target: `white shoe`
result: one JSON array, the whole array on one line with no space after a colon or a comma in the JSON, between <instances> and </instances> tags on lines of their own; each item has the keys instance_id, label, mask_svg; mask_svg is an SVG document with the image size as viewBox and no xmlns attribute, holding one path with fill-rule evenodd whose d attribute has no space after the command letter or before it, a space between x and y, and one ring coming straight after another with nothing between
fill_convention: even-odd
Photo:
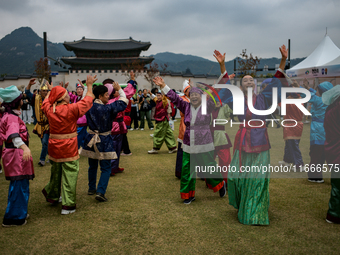
<instances>
[{"instance_id":1,"label":"white shoe","mask_svg":"<svg viewBox=\"0 0 340 255\"><path fill-rule=\"evenodd\" d=\"M130 127L129 131L133 131L135 129L131 128Z\"/></svg>"},{"instance_id":2,"label":"white shoe","mask_svg":"<svg viewBox=\"0 0 340 255\"><path fill-rule=\"evenodd\" d=\"M155 128L150 128L150 130L153 130Z\"/></svg>"},{"instance_id":3,"label":"white shoe","mask_svg":"<svg viewBox=\"0 0 340 255\"><path fill-rule=\"evenodd\" d=\"M281 167L281 165L286 166L290 166L290 163L288 163L284 161L280 161L278 162Z\"/></svg>"},{"instance_id":4,"label":"white shoe","mask_svg":"<svg viewBox=\"0 0 340 255\"><path fill-rule=\"evenodd\" d=\"M177 152L177 148L176 148L172 150L169 150L168 154L169 153L170 154L176 152Z\"/></svg>"},{"instance_id":5,"label":"white shoe","mask_svg":"<svg viewBox=\"0 0 340 255\"><path fill-rule=\"evenodd\" d=\"M150 134L151 137L155 136L153 135L155 134Z\"/></svg>"},{"instance_id":6,"label":"white shoe","mask_svg":"<svg viewBox=\"0 0 340 255\"><path fill-rule=\"evenodd\" d=\"M300 172L306 172L305 167L303 166L298 167L300 168Z\"/></svg>"},{"instance_id":7,"label":"white shoe","mask_svg":"<svg viewBox=\"0 0 340 255\"><path fill-rule=\"evenodd\" d=\"M64 215L70 214L75 212L76 210L77 209L72 210L68 210L62 209L61 214Z\"/></svg>"},{"instance_id":8,"label":"white shoe","mask_svg":"<svg viewBox=\"0 0 340 255\"><path fill-rule=\"evenodd\" d=\"M145 129L143 128L139 129L142 131Z\"/></svg>"},{"instance_id":9,"label":"white shoe","mask_svg":"<svg viewBox=\"0 0 340 255\"><path fill-rule=\"evenodd\" d=\"M0 169L0 175L2 173L2 169Z\"/></svg>"},{"instance_id":10,"label":"white shoe","mask_svg":"<svg viewBox=\"0 0 340 255\"><path fill-rule=\"evenodd\" d=\"M60 204L62 201L62 197L61 195L58 201Z\"/></svg>"},{"instance_id":11,"label":"white shoe","mask_svg":"<svg viewBox=\"0 0 340 255\"><path fill-rule=\"evenodd\" d=\"M139 130L139 128L135 128L135 130Z\"/></svg>"},{"instance_id":12,"label":"white shoe","mask_svg":"<svg viewBox=\"0 0 340 255\"><path fill-rule=\"evenodd\" d=\"M173 120L175 122L178 120L175 120L177 119Z\"/></svg>"},{"instance_id":13,"label":"white shoe","mask_svg":"<svg viewBox=\"0 0 340 255\"><path fill-rule=\"evenodd\" d=\"M147 152L150 154L158 154L158 150L153 149Z\"/></svg>"}]
</instances>

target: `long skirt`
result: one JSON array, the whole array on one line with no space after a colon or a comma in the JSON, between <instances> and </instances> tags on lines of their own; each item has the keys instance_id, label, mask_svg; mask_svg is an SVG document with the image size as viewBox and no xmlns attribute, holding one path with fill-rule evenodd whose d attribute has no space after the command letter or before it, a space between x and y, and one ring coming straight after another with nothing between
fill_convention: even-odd
<instances>
[{"instance_id":1,"label":"long skirt","mask_svg":"<svg viewBox=\"0 0 340 255\"><path fill-rule=\"evenodd\" d=\"M247 172L246 169L240 171L239 158L239 150L235 150L230 166L231 171L229 172L228 179L228 188L229 204L238 209L238 218L240 223L248 225L268 225L269 223L268 211L269 207L269 179L270 175L269 173L255 172ZM247 153L242 151L241 157L242 167L247 167L265 165L270 165L270 155L269 150L258 153ZM233 168L237 170L234 173Z\"/></svg>"},{"instance_id":2,"label":"long skirt","mask_svg":"<svg viewBox=\"0 0 340 255\"><path fill-rule=\"evenodd\" d=\"M79 170L79 160L72 161L68 162L55 162L50 160L51 162L51 174L50 181L45 187L42 191L45 197L47 202L54 204L58 203L59 198L61 193L62 199L62 209L69 210L76 209L76 189L77 181Z\"/></svg>"},{"instance_id":3,"label":"long skirt","mask_svg":"<svg viewBox=\"0 0 340 255\"><path fill-rule=\"evenodd\" d=\"M10 181L9 189L8 194L8 201L6 210L3 221L3 225L21 225L25 222L27 215L29 195L29 179L24 179L22 180Z\"/></svg>"},{"instance_id":4,"label":"long skirt","mask_svg":"<svg viewBox=\"0 0 340 255\"><path fill-rule=\"evenodd\" d=\"M195 192L196 176L197 168L195 167L200 167L199 171L203 172L208 188L212 189L215 192L219 191L223 186L223 180L221 172L215 172L212 174L207 173L201 168L215 167L216 163L214 159L214 151L202 153L194 154L190 154L183 151L183 163L181 177L180 191L182 199L188 199L195 196Z\"/></svg>"}]
</instances>

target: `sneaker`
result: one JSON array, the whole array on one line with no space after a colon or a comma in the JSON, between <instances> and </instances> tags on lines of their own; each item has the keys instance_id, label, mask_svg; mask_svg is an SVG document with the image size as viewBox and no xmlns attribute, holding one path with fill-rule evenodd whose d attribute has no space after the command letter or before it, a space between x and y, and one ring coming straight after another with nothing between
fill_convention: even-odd
<instances>
[{"instance_id":1,"label":"sneaker","mask_svg":"<svg viewBox=\"0 0 340 255\"><path fill-rule=\"evenodd\" d=\"M46 163L50 163L49 159L48 161L47 159Z\"/></svg>"},{"instance_id":2,"label":"sneaker","mask_svg":"<svg viewBox=\"0 0 340 255\"><path fill-rule=\"evenodd\" d=\"M88 195L92 195L96 194L96 190L88 190Z\"/></svg>"},{"instance_id":3,"label":"sneaker","mask_svg":"<svg viewBox=\"0 0 340 255\"><path fill-rule=\"evenodd\" d=\"M153 130L155 128L150 128L150 130Z\"/></svg>"},{"instance_id":4,"label":"sneaker","mask_svg":"<svg viewBox=\"0 0 340 255\"><path fill-rule=\"evenodd\" d=\"M131 128L130 127L129 131L133 131L135 129Z\"/></svg>"},{"instance_id":5,"label":"sneaker","mask_svg":"<svg viewBox=\"0 0 340 255\"><path fill-rule=\"evenodd\" d=\"M306 172L306 171L304 166L300 166L300 168L299 166L300 172Z\"/></svg>"},{"instance_id":6,"label":"sneaker","mask_svg":"<svg viewBox=\"0 0 340 255\"><path fill-rule=\"evenodd\" d=\"M62 209L61 211L61 215L66 215L74 213L76 210L77 209L70 210Z\"/></svg>"},{"instance_id":7,"label":"sneaker","mask_svg":"<svg viewBox=\"0 0 340 255\"><path fill-rule=\"evenodd\" d=\"M168 154L169 153L170 154L176 152L177 152L177 148L172 149L174 150L169 150Z\"/></svg>"},{"instance_id":8,"label":"sneaker","mask_svg":"<svg viewBox=\"0 0 340 255\"><path fill-rule=\"evenodd\" d=\"M189 199L185 199L183 203L187 205L194 201L195 201L195 197L190 197Z\"/></svg>"},{"instance_id":9,"label":"sneaker","mask_svg":"<svg viewBox=\"0 0 340 255\"><path fill-rule=\"evenodd\" d=\"M176 119L172 121L176 122L178 120Z\"/></svg>"},{"instance_id":10,"label":"sneaker","mask_svg":"<svg viewBox=\"0 0 340 255\"><path fill-rule=\"evenodd\" d=\"M296 166L295 165L290 169L294 172L296 172Z\"/></svg>"},{"instance_id":11,"label":"sneaker","mask_svg":"<svg viewBox=\"0 0 340 255\"><path fill-rule=\"evenodd\" d=\"M139 128L135 128L135 130L139 130Z\"/></svg>"},{"instance_id":12,"label":"sneaker","mask_svg":"<svg viewBox=\"0 0 340 255\"><path fill-rule=\"evenodd\" d=\"M97 194L96 192L96 197L94 198L100 202L106 202L107 200L107 199L104 195L104 194L98 192Z\"/></svg>"},{"instance_id":13,"label":"sneaker","mask_svg":"<svg viewBox=\"0 0 340 255\"><path fill-rule=\"evenodd\" d=\"M155 136L153 135L155 134L150 134L151 137Z\"/></svg>"},{"instance_id":14,"label":"sneaker","mask_svg":"<svg viewBox=\"0 0 340 255\"><path fill-rule=\"evenodd\" d=\"M60 196L58 202L61 203L62 201L62 196Z\"/></svg>"},{"instance_id":15,"label":"sneaker","mask_svg":"<svg viewBox=\"0 0 340 255\"><path fill-rule=\"evenodd\" d=\"M326 222L332 224L333 224L335 223L331 221L327 219L326 218Z\"/></svg>"},{"instance_id":16,"label":"sneaker","mask_svg":"<svg viewBox=\"0 0 340 255\"><path fill-rule=\"evenodd\" d=\"M0 174L3 172L1 168L0 170Z\"/></svg>"},{"instance_id":17,"label":"sneaker","mask_svg":"<svg viewBox=\"0 0 340 255\"><path fill-rule=\"evenodd\" d=\"M38 163L39 166L45 166L45 161L40 160Z\"/></svg>"},{"instance_id":18,"label":"sneaker","mask_svg":"<svg viewBox=\"0 0 340 255\"><path fill-rule=\"evenodd\" d=\"M148 154L158 154L158 150L153 149L149 151L148 150Z\"/></svg>"},{"instance_id":19,"label":"sneaker","mask_svg":"<svg viewBox=\"0 0 340 255\"><path fill-rule=\"evenodd\" d=\"M143 128L139 129L142 131L145 129Z\"/></svg>"},{"instance_id":20,"label":"sneaker","mask_svg":"<svg viewBox=\"0 0 340 255\"><path fill-rule=\"evenodd\" d=\"M123 153L121 153L121 156L131 156L133 154L131 153L127 154Z\"/></svg>"},{"instance_id":21,"label":"sneaker","mask_svg":"<svg viewBox=\"0 0 340 255\"><path fill-rule=\"evenodd\" d=\"M220 196L221 198L225 196L226 194L226 185L224 181L223 182L223 186L219 191Z\"/></svg>"},{"instance_id":22,"label":"sneaker","mask_svg":"<svg viewBox=\"0 0 340 255\"><path fill-rule=\"evenodd\" d=\"M313 178L308 178L308 181L314 183L324 183L324 180L321 178L315 178L311 179Z\"/></svg>"},{"instance_id":23,"label":"sneaker","mask_svg":"<svg viewBox=\"0 0 340 255\"><path fill-rule=\"evenodd\" d=\"M27 212L26 220L30 218L30 216Z\"/></svg>"},{"instance_id":24,"label":"sneaker","mask_svg":"<svg viewBox=\"0 0 340 255\"><path fill-rule=\"evenodd\" d=\"M281 167L281 165L286 166L290 166L290 163L288 163L284 161L280 161L278 162Z\"/></svg>"},{"instance_id":25,"label":"sneaker","mask_svg":"<svg viewBox=\"0 0 340 255\"><path fill-rule=\"evenodd\" d=\"M14 224L10 225L7 225L3 223L2 226L5 227L11 227L22 226L27 224L27 220L25 220L25 222L23 224L19 225Z\"/></svg>"}]
</instances>

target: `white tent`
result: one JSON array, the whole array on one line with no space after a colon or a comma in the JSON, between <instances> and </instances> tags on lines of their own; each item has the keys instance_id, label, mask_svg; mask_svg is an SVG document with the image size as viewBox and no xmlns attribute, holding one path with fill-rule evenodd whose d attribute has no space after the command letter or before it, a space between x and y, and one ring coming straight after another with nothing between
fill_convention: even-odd
<instances>
[{"instance_id":1,"label":"white tent","mask_svg":"<svg viewBox=\"0 0 340 255\"><path fill-rule=\"evenodd\" d=\"M340 55L339 57L328 63L323 66L321 70L324 70L324 76L327 77L340 77Z\"/></svg>"},{"instance_id":2,"label":"white tent","mask_svg":"<svg viewBox=\"0 0 340 255\"><path fill-rule=\"evenodd\" d=\"M329 76L328 71L331 67L330 63L340 57L340 50L333 42L327 34L316 49L304 60L295 66L290 69L286 72L289 77L305 77L307 78L325 77ZM333 74L337 71L332 71ZM337 76L340 76L339 72Z\"/></svg>"}]
</instances>

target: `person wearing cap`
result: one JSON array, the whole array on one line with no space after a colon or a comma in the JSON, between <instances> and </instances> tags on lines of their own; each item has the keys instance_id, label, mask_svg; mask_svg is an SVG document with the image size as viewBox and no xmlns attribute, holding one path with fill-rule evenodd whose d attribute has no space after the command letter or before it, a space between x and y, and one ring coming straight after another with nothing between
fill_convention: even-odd
<instances>
[{"instance_id":1,"label":"person wearing cap","mask_svg":"<svg viewBox=\"0 0 340 255\"><path fill-rule=\"evenodd\" d=\"M61 86L54 87L47 83L47 85L50 90L43 103L42 108L48 118L50 125L49 156L51 163L51 175L49 183L45 187L42 192L48 202L52 204L57 204L61 193L62 201L62 207L61 214L64 215L76 212L76 188L79 169L79 158L77 136L77 120L87 112L92 107L94 96L92 92L92 85L96 80L96 76L87 75L87 81L88 90L85 97L77 103L70 104L70 97L66 89Z\"/></svg>"},{"instance_id":2,"label":"person wearing cap","mask_svg":"<svg viewBox=\"0 0 340 255\"><path fill-rule=\"evenodd\" d=\"M120 157L121 154L124 135L126 136L126 142L128 143L127 137L126 135L128 131L126 125L124 121L125 112L127 108L123 111L119 112L114 120L113 119L111 134L113 139L114 145L114 149L118 157L111 160L111 176L113 176L117 173L121 173L125 169L119 167ZM130 71L130 79L127 86L123 90L126 98L130 101L131 97L136 93L137 86L137 82L135 80L135 75L133 71ZM109 79L103 81L103 85L107 87L110 98L107 104L111 104L116 101L120 99L120 95L118 91L114 91L113 86L113 80L107 80Z\"/></svg>"},{"instance_id":3,"label":"person wearing cap","mask_svg":"<svg viewBox=\"0 0 340 255\"><path fill-rule=\"evenodd\" d=\"M88 195L96 195L95 199L101 202L107 201L105 195L111 172L111 159L117 158L117 154L115 150L113 137L111 136L111 132L114 120L118 114L126 109L128 101L123 90L116 81L113 85L116 92L117 90L121 98L110 104L108 104L109 100L109 96L108 89L105 85L96 87L93 92L95 96L95 100L91 109L86 114L87 121L89 128L89 130L84 142L84 147L80 154L83 156L88 157L89 168L88 169L88 174L89 184ZM100 164L101 175L96 189L96 186L98 163Z\"/></svg>"},{"instance_id":4,"label":"person wearing cap","mask_svg":"<svg viewBox=\"0 0 340 255\"><path fill-rule=\"evenodd\" d=\"M322 102L322 94L327 91L333 88L333 85L329 82L324 82L318 85L315 91L310 86L306 78L303 83L304 87L311 92L311 98L308 103L311 103L312 107L311 109L312 119L310 131L310 159L308 175L308 181L316 183L324 183L322 169L326 157L325 152L324 146L325 140L325 134L324 123L325 113L328 106Z\"/></svg>"},{"instance_id":5,"label":"person wearing cap","mask_svg":"<svg viewBox=\"0 0 340 255\"><path fill-rule=\"evenodd\" d=\"M182 164L183 155L183 151L182 147L184 135L186 128L184 121L184 113L180 111L181 120L180 121L178 138L177 139L178 143L177 150L176 162L175 171L175 176L180 179L181 179ZM190 80L185 80L183 83L183 91L184 95L180 97L185 101L190 103L190 91L191 87L190 84Z\"/></svg>"},{"instance_id":6,"label":"person wearing cap","mask_svg":"<svg viewBox=\"0 0 340 255\"><path fill-rule=\"evenodd\" d=\"M162 91L176 106L180 111L184 113L184 121L186 128L183 140L183 158L180 189L181 197L184 201L183 203L187 205L196 200L195 199L196 172L199 172L205 179L207 186L215 192L219 191L220 197L224 197L226 193L226 186L224 181L220 172L206 172L204 169L215 167L216 163L214 159L214 149L213 138L210 129L211 116L210 114L215 107L213 100L209 98L207 105L207 114L202 114L201 105L203 91L198 88L191 88L190 93L190 103L184 100L166 85L164 81L160 76L153 79L153 80L156 85L160 87ZM200 170L196 170L198 166Z\"/></svg>"},{"instance_id":7,"label":"person wearing cap","mask_svg":"<svg viewBox=\"0 0 340 255\"><path fill-rule=\"evenodd\" d=\"M331 169L331 193L329 203L329 208L327 214L326 221L329 223L333 223L340 224L340 152L340 89L340 85L337 85L322 94L322 102L328 106L325 113L324 123L325 135L325 142L324 146L325 152L325 159L329 165L329 169Z\"/></svg>"},{"instance_id":8,"label":"person wearing cap","mask_svg":"<svg viewBox=\"0 0 340 255\"><path fill-rule=\"evenodd\" d=\"M78 151L84 144L84 140L87 133L87 127L86 116L84 115L78 119L77 122L77 131ZM68 92L68 93L70 97L70 102L72 103L76 103L83 99L87 93L87 87L82 84L87 82L85 81L80 81L78 78L79 83L76 86L76 94L75 96L72 92ZM64 87L67 89L69 83L67 82Z\"/></svg>"},{"instance_id":9,"label":"person wearing cap","mask_svg":"<svg viewBox=\"0 0 340 255\"><path fill-rule=\"evenodd\" d=\"M33 130L33 133L37 134L41 140L42 146L42 148L38 165L40 166L44 166L46 162L46 157L48 153L49 128L49 125L48 120L41 108L45 98L48 92L48 87L46 83L45 82L41 84L40 89L40 94L32 94L30 90L31 86L35 84L35 80L34 78L29 81L29 84L25 90L25 94L29 97L31 101L34 105L35 117L37 121L37 122Z\"/></svg>"},{"instance_id":10,"label":"person wearing cap","mask_svg":"<svg viewBox=\"0 0 340 255\"><path fill-rule=\"evenodd\" d=\"M157 154L161 147L164 141L169 151L169 153L173 153L177 151L175 137L174 139L173 131L169 124L171 109L168 99L164 96L163 96L161 92L156 92L156 96L152 95L154 101L156 105L155 110L154 118L156 122L156 127L153 136L153 149L147 152L150 154Z\"/></svg>"},{"instance_id":11,"label":"person wearing cap","mask_svg":"<svg viewBox=\"0 0 340 255\"><path fill-rule=\"evenodd\" d=\"M247 225L269 225L269 218L268 214L269 206L269 182L270 174L262 172L257 173L253 172L242 171L242 167L266 166L270 165L270 144L266 126L264 124L266 116L259 116L249 111L247 96L244 98L244 114L238 116L239 121L246 124L239 124L239 129L235 137L234 146L234 153L230 165L230 169L237 169L234 171L229 171L228 176L228 192L229 204L238 210L237 216L240 223ZM240 87L246 96L249 88L252 88L253 93L252 98L255 109L262 110L267 110L272 104L272 87L278 88L278 96L281 92L281 86L289 87L288 83L285 77L284 70L288 53L284 44L280 48L281 60L279 67L272 80L265 89L258 94L254 94L255 88L255 83L253 77L249 75L245 75L241 81ZM228 79L228 76L225 65L225 55L216 50L213 54L220 66L222 79ZM222 102L228 104L233 103L234 97L229 89L221 89L218 93ZM252 126L248 125L250 119L259 119L263 122L252 121ZM264 125L260 126L261 122Z\"/></svg>"},{"instance_id":12,"label":"person wearing cap","mask_svg":"<svg viewBox=\"0 0 340 255\"><path fill-rule=\"evenodd\" d=\"M34 179L34 172L33 161L30 149L28 148L29 136L25 123L20 119L21 113L20 109L23 103L21 92L13 85L4 89L0 88L0 96L3 100L2 106L6 109L0 123L0 144L5 143L5 147L3 150L2 159L6 180L10 181L8 198L8 202L2 225L2 226L6 227L24 225L27 223L28 214L27 214L29 195L29 180Z\"/></svg>"}]
</instances>

